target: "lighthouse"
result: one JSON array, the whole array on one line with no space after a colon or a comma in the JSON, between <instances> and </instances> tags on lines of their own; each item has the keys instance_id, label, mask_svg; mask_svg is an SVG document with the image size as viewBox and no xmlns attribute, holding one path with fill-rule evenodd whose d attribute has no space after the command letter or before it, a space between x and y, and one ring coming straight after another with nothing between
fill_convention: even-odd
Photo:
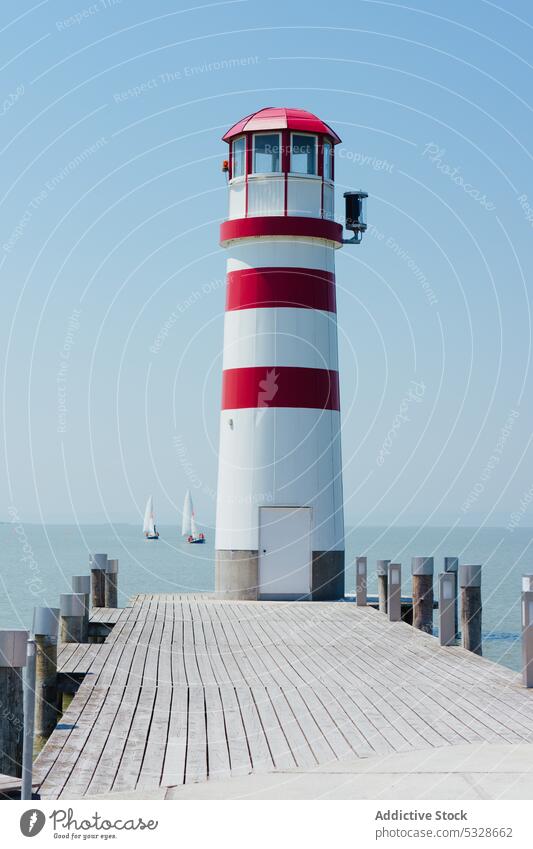
<instances>
[{"instance_id":1,"label":"lighthouse","mask_svg":"<svg viewBox=\"0 0 533 849\"><path fill-rule=\"evenodd\" d=\"M344 596L344 532L335 273L335 251L348 241L358 243L364 230L364 192L346 192L346 226L353 234L350 240L343 239L343 228L334 218L334 149L340 138L328 124L303 109L265 108L237 122L222 138L229 146L229 156L222 167L228 174L229 216L221 225L221 245L228 250L217 500L215 583L220 598L333 600Z\"/></svg>"}]
</instances>

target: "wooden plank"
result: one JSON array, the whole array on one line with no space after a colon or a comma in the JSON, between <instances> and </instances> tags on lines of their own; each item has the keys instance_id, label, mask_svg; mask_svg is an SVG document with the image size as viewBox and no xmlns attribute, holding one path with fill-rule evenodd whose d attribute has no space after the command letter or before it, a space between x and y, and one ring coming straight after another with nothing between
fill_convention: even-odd
<instances>
[{"instance_id":1,"label":"wooden plank","mask_svg":"<svg viewBox=\"0 0 533 849\"><path fill-rule=\"evenodd\" d=\"M178 602L174 604L174 619L173 638L171 656L171 661L172 681L174 686L187 684L187 675L185 666L184 649L184 624L181 609L181 604Z\"/></svg>"},{"instance_id":2,"label":"wooden plank","mask_svg":"<svg viewBox=\"0 0 533 849\"><path fill-rule=\"evenodd\" d=\"M373 751L383 754L392 751L393 747L363 710L353 697L353 693L346 688L345 682L337 670L338 662L328 657L321 665L318 651L309 652L307 665L316 682L320 682L338 703L340 709L354 724L355 740L353 732L350 736L352 740L352 746L358 754L368 754Z\"/></svg>"},{"instance_id":3,"label":"wooden plank","mask_svg":"<svg viewBox=\"0 0 533 849\"><path fill-rule=\"evenodd\" d=\"M172 684L172 662L171 664L174 624L174 605L172 601L167 598L164 604L164 615L163 628L161 636L158 663L158 671L157 678L159 686Z\"/></svg>"},{"instance_id":4,"label":"wooden plank","mask_svg":"<svg viewBox=\"0 0 533 849\"><path fill-rule=\"evenodd\" d=\"M165 603L160 600L156 611L152 630L148 638L146 648L144 664L142 667L140 686L144 687L150 684L157 685L158 681L160 656L162 639L165 622ZM139 662L139 669L141 669L141 663Z\"/></svg>"},{"instance_id":5,"label":"wooden plank","mask_svg":"<svg viewBox=\"0 0 533 849\"><path fill-rule=\"evenodd\" d=\"M207 780L207 745L204 688L193 684L189 689L188 726L185 777L186 784Z\"/></svg>"},{"instance_id":6,"label":"wooden plank","mask_svg":"<svg viewBox=\"0 0 533 849\"><path fill-rule=\"evenodd\" d=\"M91 785L92 780L100 758L105 748L123 697L122 691L107 690L101 708L79 750L77 759L69 776L64 785L61 795L65 798L75 798L83 796Z\"/></svg>"},{"instance_id":7,"label":"wooden plank","mask_svg":"<svg viewBox=\"0 0 533 849\"><path fill-rule=\"evenodd\" d=\"M133 615L129 616L127 621L117 634L112 633L107 637L104 645L110 645L111 649L107 657L99 654L91 668L91 675L94 686L110 686L115 683L119 685L121 680L127 680L127 674L137 644L142 634L149 605L148 599L140 598L133 611Z\"/></svg>"},{"instance_id":8,"label":"wooden plank","mask_svg":"<svg viewBox=\"0 0 533 849\"><path fill-rule=\"evenodd\" d=\"M62 671L63 667L68 664L72 655L80 652L80 644L72 643L61 643L58 645L57 658L58 671Z\"/></svg>"},{"instance_id":9,"label":"wooden plank","mask_svg":"<svg viewBox=\"0 0 533 849\"><path fill-rule=\"evenodd\" d=\"M396 737L396 748L403 748L407 742L411 747L428 745L428 741L417 730L417 722L413 723L414 716L410 716L411 722L405 720L401 712L406 710L405 705L399 705L392 695L392 689L389 682L388 687L376 687L367 680L369 676L373 679L372 669L363 669L359 664L360 673L356 675L351 670L347 672L346 683L347 689L351 686L359 690L366 706L365 713L369 716L375 716L377 726L382 724L380 714L392 727L396 728L403 739ZM297 647L288 645L288 636L282 644L281 651L289 663L293 662L289 653L297 654L305 666L308 654ZM339 665L339 648L335 646L333 652L330 639L323 637L322 644L326 646L325 654L328 658L327 667L331 669L333 665ZM310 642L314 651L321 647L321 643ZM353 665L356 666L357 653L352 653ZM317 716L316 705L313 711Z\"/></svg>"},{"instance_id":10,"label":"wooden plank","mask_svg":"<svg viewBox=\"0 0 533 849\"><path fill-rule=\"evenodd\" d=\"M205 686L210 685L215 685L217 682L206 645L204 629L197 602L192 602L190 605L194 651L201 683Z\"/></svg>"},{"instance_id":11,"label":"wooden plank","mask_svg":"<svg viewBox=\"0 0 533 849\"><path fill-rule=\"evenodd\" d=\"M183 784L185 780L185 772L187 749L188 712L189 691L185 685L172 687L172 696L169 720L168 736L165 750L161 782L162 786L172 786Z\"/></svg>"},{"instance_id":12,"label":"wooden plank","mask_svg":"<svg viewBox=\"0 0 533 849\"><path fill-rule=\"evenodd\" d=\"M189 604L182 604L183 620L183 653L186 675L186 679L189 686L202 684L202 679L199 668L195 648L194 633L191 612Z\"/></svg>"},{"instance_id":13,"label":"wooden plank","mask_svg":"<svg viewBox=\"0 0 533 849\"><path fill-rule=\"evenodd\" d=\"M395 653L396 661L395 666L403 669L404 680L407 673L410 684L415 681L418 689L423 698L430 698L449 717L453 717L456 729L459 722L463 727L465 735L468 739L483 739L489 742L494 739L494 732L498 735L502 741L517 742L520 738L516 735L507 731L504 725L493 719L487 712L481 699L477 704L464 698L464 686L460 686L453 676L445 680L434 676L430 666L421 668L420 662L416 663L412 660L407 652L403 652L398 656L400 650L397 645ZM391 655L387 653L379 657L382 665L388 667L392 665ZM372 647L368 646L366 652L369 656L373 655ZM432 640L430 636L424 639Z\"/></svg>"},{"instance_id":14,"label":"wooden plank","mask_svg":"<svg viewBox=\"0 0 533 849\"><path fill-rule=\"evenodd\" d=\"M212 608L207 605L203 605L200 609L202 620L206 649L213 672L215 680L218 684L225 684L231 681L229 673L224 661L224 650L217 640L211 615Z\"/></svg>"},{"instance_id":15,"label":"wooden plank","mask_svg":"<svg viewBox=\"0 0 533 849\"><path fill-rule=\"evenodd\" d=\"M226 737L228 746L231 772L233 776L247 774L252 771L252 764L244 726L241 713L234 686L222 683L219 688L226 730Z\"/></svg>"},{"instance_id":16,"label":"wooden plank","mask_svg":"<svg viewBox=\"0 0 533 849\"><path fill-rule=\"evenodd\" d=\"M120 662L115 671L112 681L113 685L134 688L142 687L147 654L155 624L157 606L157 602L153 603L151 599L145 599L148 606L145 617L139 617L136 624L139 628L135 627L139 637L128 640Z\"/></svg>"},{"instance_id":17,"label":"wooden plank","mask_svg":"<svg viewBox=\"0 0 533 849\"><path fill-rule=\"evenodd\" d=\"M53 734L46 745L45 750L48 746L52 749L59 744L60 750L46 777L40 785L40 793L42 797L55 799L60 798L64 788L76 764L87 739L91 732L98 715L104 704L107 690L90 688L89 697L82 710L76 717L77 705L72 711L68 711L63 718L62 725L71 726L71 718L75 720L66 739L56 737L57 729ZM71 707L78 700L79 694L72 702Z\"/></svg>"},{"instance_id":18,"label":"wooden plank","mask_svg":"<svg viewBox=\"0 0 533 849\"><path fill-rule=\"evenodd\" d=\"M244 626L248 624L248 617L243 616L242 609L238 604L227 605L219 609L221 622L227 637L230 649L240 670L243 684L249 685L262 682L269 679L268 671L264 665L261 655L257 650L257 641L251 640L249 636L249 630Z\"/></svg>"},{"instance_id":19,"label":"wooden plank","mask_svg":"<svg viewBox=\"0 0 533 849\"><path fill-rule=\"evenodd\" d=\"M288 743L292 755L298 767L311 768L317 765L317 761L313 751L287 701L285 693L277 685L269 684L265 688L269 696L271 703Z\"/></svg>"},{"instance_id":20,"label":"wooden plank","mask_svg":"<svg viewBox=\"0 0 533 849\"><path fill-rule=\"evenodd\" d=\"M380 740L382 735L370 717L350 697L346 698L343 683L341 679L341 685L334 688L337 694L340 693L346 715L351 716L356 710L359 722L365 730L365 738L357 733L355 743L355 750L359 753L368 753L368 743L378 751L387 751L390 747L381 745ZM331 676L335 677L335 668L338 664L338 659L328 656L326 661L321 665L317 660L313 642L312 650L302 649L305 659L299 668L300 681L291 674L291 679L295 687L299 685L308 687L312 684L313 689L323 679L328 680ZM293 632L292 637L284 633L278 622L279 633L271 633L274 626L275 617L270 616L267 622L262 623L271 645L279 644L282 648L270 651L278 651L283 659L284 668L286 676L292 667L297 667L295 656L296 648L299 640L293 621L292 625ZM332 738L329 742L333 750L338 749L342 750L342 743L331 728L331 724L327 722L326 726L330 729ZM317 753L320 759L330 757L327 750L320 746L321 751ZM307 730L310 736L315 736L313 725L309 725L309 718L307 715ZM302 673L302 665L307 671L307 676ZM298 703L293 708L298 716ZM306 641L302 641L303 646L310 640L307 634Z\"/></svg>"},{"instance_id":21,"label":"wooden plank","mask_svg":"<svg viewBox=\"0 0 533 849\"><path fill-rule=\"evenodd\" d=\"M242 686L236 686L235 690L240 709L253 768L254 770L267 771L273 768L274 764L272 756L268 745L268 741L261 723L260 717L255 705L250 688Z\"/></svg>"},{"instance_id":22,"label":"wooden plank","mask_svg":"<svg viewBox=\"0 0 533 849\"><path fill-rule=\"evenodd\" d=\"M268 652L287 680L284 690L288 701L317 759L321 763L326 763L334 756L340 757L351 751L320 701L314 694L309 684L312 677L304 675L302 665L298 665L294 653L285 644L285 636L277 632L272 622L260 622L255 632L260 640L262 630Z\"/></svg>"},{"instance_id":23,"label":"wooden plank","mask_svg":"<svg viewBox=\"0 0 533 849\"><path fill-rule=\"evenodd\" d=\"M431 722L435 723L440 708L432 700L428 692L419 690L411 677L406 688L405 671L395 655L388 651L382 656L379 652L379 641L375 641L364 648L360 645L349 648L346 634L342 634L334 644L330 630L326 630L321 641L313 641L315 656L327 669L333 669L331 658L323 648L323 644L334 648L337 659L334 675L343 689L357 691L361 686L361 679L364 683L365 676L353 676L351 658L364 657L369 667L381 670L382 677L387 683L387 699L390 700L390 693L394 681L398 680L398 689L409 694L420 711L426 706L432 717ZM448 738L448 742L461 743L468 739L469 729L462 737L452 725L441 727L441 733ZM398 749L398 739L389 742ZM398 668L403 670L401 676L397 675ZM382 723L373 721L375 725L383 727ZM480 736L475 732L475 739L480 740ZM377 718L374 711L370 718ZM427 683L423 678L421 684ZM387 736L390 741L390 732ZM382 671L385 666L386 672Z\"/></svg>"},{"instance_id":24,"label":"wooden plank","mask_svg":"<svg viewBox=\"0 0 533 849\"><path fill-rule=\"evenodd\" d=\"M238 686L244 684L245 678L236 657L234 650L239 647L233 633L225 618L224 613L221 607L215 607L212 622L212 626L216 638L223 663L227 671L228 677L233 686Z\"/></svg>"},{"instance_id":25,"label":"wooden plank","mask_svg":"<svg viewBox=\"0 0 533 849\"><path fill-rule=\"evenodd\" d=\"M122 688L114 688L114 693L120 701L114 717L109 723L107 737L102 740L98 761L94 765L94 771L90 782L87 788L87 795L101 795L111 791L129 736L138 699L132 698L132 692Z\"/></svg>"},{"instance_id":26,"label":"wooden plank","mask_svg":"<svg viewBox=\"0 0 533 849\"><path fill-rule=\"evenodd\" d=\"M147 655L150 648L150 644L156 625L158 601L150 599L148 612L142 623L142 629L138 640L134 648L133 656L129 668L123 664L118 667L115 679L117 684L124 684L134 690L137 690L143 686L144 675Z\"/></svg>"},{"instance_id":27,"label":"wooden plank","mask_svg":"<svg viewBox=\"0 0 533 849\"><path fill-rule=\"evenodd\" d=\"M214 685L207 685L204 690L206 711L207 743L208 777L219 780L230 777L231 771L228 742L226 735L226 728L224 719L223 706L218 686Z\"/></svg>"},{"instance_id":28,"label":"wooden plank","mask_svg":"<svg viewBox=\"0 0 533 849\"><path fill-rule=\"evenodd\" d=\"M77 725L78 721L86 706L91 694L91 688L80 688L78 694L62 717L54 732L45 745L34 764L34 780L41 787L59 758L69 737Z\"/></svg>"},{"instance_id":29,"label":"wooden plank","mask_svg":"<svg viewBox=\"0 0 533 849\"><path fill-rule=\"evenodd\" d=\"M133 718L127 739L112 788L112 792L123 792L135 790L140 775L145 761L145 754L154 711L155 698L157 690L154 683L144 683L140 691ZM154 788L159 786L159 775L154 782ZM148 772L153 769L153 763L147 763Z\"/></svg>"},{"instance_id":30,"label":"wooden plank","mask_svg":"<svg viewBox=\"0 0 533 849\"><path fill-rule=\"evenodd\" d=\"M297 766L289 744L272 704L267 688L260 685L251 685L250 689L265 735L275 769L291 769Z\"/></svg>"},{"instance_id":31,"label":"wooden plank","mask_svg":"<svg viewBox=\"0 0 533 849\"><path fill-rule=\"evenodd\" d=\"M157 689L144 757L140 770L137 789L151 790L159 786L163 773L171 717L172 689L168 684L159 684Z\"/></svg>"},{"instance_id":32,"label":"wooden plank","mask_svg":"<svg viewBox=\"0 0 533 849\"><path fill-rule=\"evenodd\" d=\"M429 728L435 721L438 708L429 697L427 692L423 692L418 689L414 680L410 679L407 687L404 669L398 676L398 668L402 669L394 655L391 657L389 651L382 657L377 650L373 655L371 649L363 648L359 643L354 647L346 646L346 636L335 644L335 649L341 662L338 666L342 672L341 685L348 689L357 689L360 685L361 680L365 681L369 669L378 669L385 684L387 694L386 699L390 701L390 692L394 691L395 683L398 691L407 694L404 700L411 699L412 705L417 707L421 715L425 709L430 717ZM466 737L461 737L451 725L441 728L441 735L445 737L448 742L459 743L465 742ZM329 660L319 645L315 644L317 658L325 657L324 663L329 664ZM360 664L358 674L354 674L353 667L357 667L355 658L364 658L365 667ZM324 641L331 643L332 639L328 631ZM381 698L375 701L381 705ZM353 657L354 663L350 662Z\"/></svg>"}]
</instances>

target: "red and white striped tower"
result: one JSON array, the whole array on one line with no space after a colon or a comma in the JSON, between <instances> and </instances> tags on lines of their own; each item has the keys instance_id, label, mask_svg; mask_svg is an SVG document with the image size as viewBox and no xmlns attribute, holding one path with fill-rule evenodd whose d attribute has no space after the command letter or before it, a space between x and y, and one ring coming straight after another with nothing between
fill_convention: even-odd
<instances>
[{"instance_id":1,"label":"red and white striped tower","mask_svg":"<svg viewBox=\"0 0 533 849\"><path fill-rule=\"evenodd\" d=\"M317 117L301 109L266 108L237 122L223 137L229 144L229 217L221 226L221 244L228 249L216 535L216 590L227 598L297 598L332 599L344 596L344 539L334 253L342 244L342 228L334 219L334 145L341 141L334 131Z\"/></svg>"}]
</instances>

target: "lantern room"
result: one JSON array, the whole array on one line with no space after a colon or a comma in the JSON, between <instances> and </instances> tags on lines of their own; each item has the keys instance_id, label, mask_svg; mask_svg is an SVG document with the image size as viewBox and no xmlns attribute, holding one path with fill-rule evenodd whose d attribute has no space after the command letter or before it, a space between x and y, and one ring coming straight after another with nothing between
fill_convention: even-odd
<instances>
[{"instance_id":1,"label":"lantern room","mask_svg":"<svg viewBox=\"0 0 533 849\"><path fill-rule=\"evenodd\" d=\"M316 116L302 109L286 108L265 108L239 121L222 137L231 146L227 167L229 182L229 219L235 219L260 216L299 216L334 220L334 147L341 140L330 127Z\"/></svg>"}]
</instances>

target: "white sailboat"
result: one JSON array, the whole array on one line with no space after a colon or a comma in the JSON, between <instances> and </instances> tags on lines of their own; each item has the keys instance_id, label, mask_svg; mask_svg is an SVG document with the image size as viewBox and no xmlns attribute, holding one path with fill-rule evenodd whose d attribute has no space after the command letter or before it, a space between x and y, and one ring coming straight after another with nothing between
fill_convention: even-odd
<instances>
[{"instance_id":1,"label":"white sailboat","mask_svg":"<svg viewBox=\"0 0 533 849\"><path fill-rule=\"evenodd\" d=\"M187 542L193 544L201 544L205 543L205 537L203 533L198 533L195 517L195 513L191 495L189 490L187 490L184 501L182 521L182 536L185 537Z\"/></svg>"},{"instance_id":2,"label":"white sailboat","mask_svg":"<svg viewBox=\"0 0 533 849\"><path fill-rule=\"evenodd\" d=\"M148 499L145 511L143 527L144 537L149 540L157 540L159 537L159 533L156 528L155 523L155 517L153 505L153 498L151 495Z\"/></svg>"}]
</instances>

